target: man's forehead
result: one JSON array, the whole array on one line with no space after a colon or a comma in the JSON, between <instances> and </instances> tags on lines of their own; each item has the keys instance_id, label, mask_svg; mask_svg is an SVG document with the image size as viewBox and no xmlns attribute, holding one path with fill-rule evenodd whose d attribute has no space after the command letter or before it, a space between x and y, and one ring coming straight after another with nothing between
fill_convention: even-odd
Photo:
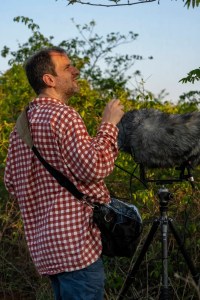
<instances>
[{"instance_id":1,"label":"man's forehead","mask_svg":"<svg viewBox=\"0 0 200 300\"><path fill-rule=\"evenodd\" d=\"M51 58L55 65L56 64L61 64L59 63L66 64L71 64L71 62L69 58L66 53L61 53L53 51L51 52L50 53Z\"/></svg>"},{"instance_id":2,"label":"man's forehead","mask_svg":"<svg viewBox=\"0 0 200 300\"><path fill-rule=\"evenodd\" d=\"M57 56L63 57L62 56L69 58L68 57L66 53L62 53L54 51L51 51L50 54L49 52L50 56L54 56L52 57Z\"/></svg>"}]
</instances>

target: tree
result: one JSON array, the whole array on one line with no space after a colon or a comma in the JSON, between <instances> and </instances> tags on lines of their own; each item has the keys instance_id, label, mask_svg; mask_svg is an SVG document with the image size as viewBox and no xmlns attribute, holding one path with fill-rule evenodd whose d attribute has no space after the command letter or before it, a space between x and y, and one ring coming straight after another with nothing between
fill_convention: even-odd
<instances>
[{"instance_id":1,"label":"tree","mask_svg":"<svg viewBox=\"0 0 200 300\"><path fill-rule=\"evenodd\" d=\"M195 69L189 72L186 77L183 78L179 81L183 83L189 83L187 82L194 83L195 81L199 81L200 79L200 68L196 69Z\"/></svg>"},{"instance_id":2,"label":"tree","mask_svg":"<svg viewBox=\"0 0 200 300\"><path fill-rule=\"evenodd\" d=\"M62 40L57 46L65 48L66 52L69 53L73 63L81 70L82 77L92 83L94 88L102 89L103 88L102 84L113 87L114 82L117 82L119 86L124 86L129 78L126 74L134 64L136 60L142 60L145 58L141 55L136 54L130 55L120 55L114 54L114 50L121 45L134 42L138 38L138 34L130 31L126 35L112 32L106 35L106 37L100 36L94 33L96 24L94 20L87 24L81 26L72 19L72 21L76 27L79 34L79 36L69 40ZM39 26L32 21L34 20L21 16L14 18L14 22L19 22L23 23L32 31L32 35L26 43L18 45L18 51L12 51L5 45L0 54L4 57L11 56L10 60L7 62L11 66L14 64L21 64L34 52L42 47L48 46L52 47L54 43L53 42L54 36L46 37L41 33L39 31ZM152 60L152 55L147 58Z\"/></svg>"},{"instance_id":3,"label":"tree","mask_svg":"<svg viewBox=\"0 0 200 300\"><path fill-rule=\"evenodd\" d=\"M91 0L90 2L86 1L76 0L68 0L69 4L74 4L76 3L89 5L94 6L115 7L113 6L130 6L132 5L145 3L154 2L158 0L129 0L125 1L117 0L106 0L110 3L106 4L102 4L102 1L99 1L97 4L97 1L93 1ZM122 2L124 3L121 3Z\"/></svg>"},{"instance_id":4,"label":"tree","mask_svg":"<svg viewBox=\"0 0 200 300\"><path fill-rule=\"evenodd\" d=\"M192 6L194 9L194 7L198 7L200 3L200 0L186 0L185 3L185 4L187 7L188 8Z\"/></svg>"},{"instance_id":5,"label":"tree","mask_svg":"<svg viewBox=\"0 0 200 300\"><path fill-rule=\"evenodd\" d=\"M178 105L179 104L181 108L181 111L179 112L184 113L185 111L192 110L198 110L200 102L200 92L198 91L191 91L187 93L185 93L179 97ZM195 69L189 72L186 77L185 77L178 81L181 82L184 84L188 83L193 83L200 80L200 68L196 69Z\"/></svg>"},{"instance_id":6,"label":"tree","mask_svg":"<svg viewBox=\"0 0 200 300\"><path fill-rule=\"evenodd\" d=\"M71 60L78 68L81 72L81 76L84 80L80 81L86 89L87 83L88 82L90 86L90 90L96 91L97 95L96 94L97 99L106 99L111 96L111 91L114 96L119 95L123 92L129 92L126 85L130 77L127 73L134 65L135 61L145 59L142 55L135 54L131 55L119 55L114 53L115 49L121 45L134 42L138 38L138 34L130 31L125 35L118 33L111 32L104 37L94 33L96 24L93 20L88 24L81 26L72 19L72 21L76 27L79 34L79 36L69 40L62 40L57 46L63 47L70 56ZM34 52L44 46L53 46L53 41L54 37L45 37L39 30L39 26L32 21L34 20L21 16L14 18L14 22L20 22L26 25L31 30L32 34L26 43L18 45L18 51L11 51L6 45L0 53L4 57L10 56L9 64L11 67L15 64L21 64ZM152 59L151 55L148 59Z\"/></svg>"},{"instance_id":7,"label":"tree","mask_svg":"<svg viewBox=\"0 0 200 300\"><path fill-rule=\"evenodd\" d=\"M85 0L67 0L68 4L79 4L95 6L113 7L122 6L131 6L137 4L148 3L157 1L159 4L161 0L107 0L108 3L107 4L103 4L101 3L102 1L97 2L96 0L89 0L91 1ZM191 7L191 5L194 9L194 7L198 7L200 3L200 0L182 0L187 8ZM57 1L59 0L55 0Z\"/></svg>"},{"instance_id":8,"label":"tree","mask_svg":"<svg viewBox=\"0 0 200 300\"><path fill-rule=\"evenodd\" d=\"M81 72L80 87L80 94L71 99L71 104L78 109L80 113L87 123L89 132L93 134L98 123L103 108L107 99L114 95L127 98L130 92L126 86L130 76L126 73L134 64L136 60L140 60L145 59L140 55L135 54L131 55L120 55L114 54L115 49L123 44L131 43L137 39L138 34L131 31L124 35L117 32L112 32L104 37L98 35L94 33L96 24L93 20L88 24L82 26L76 23L72 20L77 29L79 36L69 40L63 40L55 46L63 47L70 56L71 60L78 68ZM53 36L45 37L40 31L38 25L34 23L32 19L22 16L14 17L14 22L21 23L28 27L31 31L31 35L26 43L18 44L18 48L15 52L11 50L5 45L1 51L1 57L10 57L8 62L10 69L0 76L0 99L1 109L0 120L2 125L0 129L4 142L2 146L2 162L5 159L6 145L9 132L19 113L34 94L28 83L23 70L23 64L30 55L42 47L51 47L55 45Z\"/></svg>"}]
</instances>

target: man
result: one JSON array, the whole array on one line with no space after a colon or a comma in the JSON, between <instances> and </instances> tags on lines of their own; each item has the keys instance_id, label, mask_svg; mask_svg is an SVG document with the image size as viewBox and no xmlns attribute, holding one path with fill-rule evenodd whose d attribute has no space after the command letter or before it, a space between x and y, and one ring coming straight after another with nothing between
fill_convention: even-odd
<instances>
[{"instance_id":1,"label":"man","mask_svg":"<svg viewBox=\"0 0 200 300\"><path fill-rule=\"evenodd\" d=\"M100 232L93 220L93 208L83 201L79 201L56 181L48 172L27 145L19 137L15 127L11 134L5 173L5 184L9 192L18 200L22 216L27 243L34 263L39 273L50 276L56 300L91 300L103 300L104 280L104 272L102 262L100 257L102 249ZM26 73L30 84L38 96L29 103L28 116L31 134L35 145L44 159L55 168L60 171L73 182L80 191L88 196L91 202L107 203L111 200L103 179L112 172L117 154L117 138L118 130L116 125L124 114L123 107L118 100L111 100L106 106L103 113L102 121L96 136L93 138L88 135L86 128L79 114L71 107L67 105L69 98L79 90L77 79L79 72L76 68L72 66L69 58L63 49L56 47L41 50L30 57L25 66Z\"/></svg>"}]
</instances>

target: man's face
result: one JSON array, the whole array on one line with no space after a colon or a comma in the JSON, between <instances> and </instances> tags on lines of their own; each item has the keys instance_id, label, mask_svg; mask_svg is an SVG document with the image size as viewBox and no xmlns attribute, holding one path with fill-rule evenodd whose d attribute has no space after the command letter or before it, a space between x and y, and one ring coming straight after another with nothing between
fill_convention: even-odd
<instances>
[{"instance_id":1,"label":"man's face","mask_svg":"<svg viewBox=\"0 0 200 300\"><path fill-rule=\"evenodd\" d=\"M72 66L70 61L67 55L62 53L52 52L51 54L52 62L54 63L55 67L55 71L57 75L57 76L54 77L55 83L55 88L57 93L61 95L63 99L67 99L79 91L79 87L77 82L77 78L79 75L79 70Z\"/></svg>"}]
</instances>

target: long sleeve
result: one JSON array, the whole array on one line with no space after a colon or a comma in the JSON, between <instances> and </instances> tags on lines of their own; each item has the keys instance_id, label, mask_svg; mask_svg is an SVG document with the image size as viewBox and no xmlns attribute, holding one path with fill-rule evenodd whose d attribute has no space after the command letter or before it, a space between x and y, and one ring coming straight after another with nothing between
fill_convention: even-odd
<instances>
[{"instance_id":1,"label":"long sleeve","mask_svg":"<svg viewBox=\"0 0 200 300\"><path fill-rule=\"evenodd\" d=\"M117 148L117 143L116 143L118 131L117 127L112 124L106 123L101 124L96 137L92 138L88 135L87 131L83 122L80 118L75 118L68 126L68 130L62 142L62 152L66 162L72 173L80 180L86 182L96 181L101 180L108 176L113 170L114 166L114 162L117 156L118 151Z\"/></svg>"}]
</instances>

